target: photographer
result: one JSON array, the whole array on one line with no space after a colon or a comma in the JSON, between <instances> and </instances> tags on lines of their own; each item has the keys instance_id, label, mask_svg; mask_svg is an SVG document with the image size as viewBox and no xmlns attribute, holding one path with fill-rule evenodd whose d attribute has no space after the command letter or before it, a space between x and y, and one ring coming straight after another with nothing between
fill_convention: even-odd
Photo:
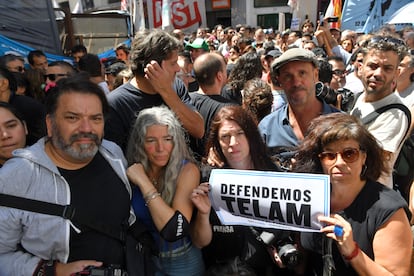
<instances>
[{"instance_id":1,"label":"photographer","mask_svg":"<svg viewBox=\"0 0 414 276\"><path fill-rule=\"evenodd\" d=\"M338 64L343 64L342 60L337 57L331 57L327 60L322 58L318 59L319 65L319 81L321 82L316 84L316 93L317 97L329 104L333 105L337 108L346 112L350 111L354 103L355 99L354 94L349 90L341 87L341 80L344 75ZM332 64L335 63L335 66Z\"/></svg>"}]
</instances>

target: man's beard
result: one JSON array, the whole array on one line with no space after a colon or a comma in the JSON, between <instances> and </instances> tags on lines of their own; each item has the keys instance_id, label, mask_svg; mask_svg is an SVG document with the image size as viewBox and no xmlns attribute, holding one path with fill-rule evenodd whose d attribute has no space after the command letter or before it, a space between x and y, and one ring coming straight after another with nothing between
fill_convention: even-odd
<instances>
[{"instance_id":1,"label":"man's beard","mask_svg":"<svg viewBox=\"0 0 414 276\"><path fill-rule=\"evenodd\" d=\"M91 133L78 133L71 136L70 137L68 142L62 137L58 128L55 123L53 123L52 130L52 135L51 139L53 146L61 150L67 154L71 157L76 160L81 160L79 161L90 159L94 157L97 152L99 147L101 143L101 139L95 134ZM76 147L74 144L79 138L88 138L92 139L91 143L87 144L80 144Z\"/></svg>"}]
</instances>

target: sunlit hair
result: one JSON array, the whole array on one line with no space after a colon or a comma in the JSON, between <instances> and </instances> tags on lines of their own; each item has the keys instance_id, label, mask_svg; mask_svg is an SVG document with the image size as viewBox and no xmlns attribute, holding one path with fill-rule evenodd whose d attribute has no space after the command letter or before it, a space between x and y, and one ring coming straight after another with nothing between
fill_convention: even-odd
<instances>
[{"instance_id":1,"label":"sunlit hair","mask_svg":"<svg viewBox=\"0 0 414 276\"><path fill-rule=\"evenodd\" d=\"M157 61L160 67L163 60L167 60L171 55L174 51L178 51L181 46L181 44L179 40L170 34L164 31L158 29L154 29L150 31L146 30L138 32L137 33L133 41L131 46L130 57L131 63L130 67L134 75L144 76L144 70L145 66L153 60Z\"/></svg>"},{"instance_id":2,"label":"sunlit hair","mask_svg":"<svg viewBox=\"0 0 414 276\"><path fill-rule=\"evenodd\" d=\"M142 110L135 121L131 133L128 144L126 155L129 165L136 163L141 163L143 166L146 172L148 172L151 165L145 152L144 145L148 127L158 125L168 126L168 132L172 137L174 146L168 164L163 168L159 182L159 191L162 197L167 203L171 205L176 189L176 182L182 167L184 160L188 160L193 162L193 158L186 143L184 130L176 116L171 110L164 106L154 107Z\"/></svg>"},{"instance_id":3,"label":"sunlit hair","mask_svg":"<svg viewBox=\"0 0 414 276\"><path fill-rule=\"evenodd\" d=\"M366 40L362 43L362 47L366 48L368 52L372 50L377 50L386 52L387 51L391 51L395 52L398 56L399 57L399 61L397 62L400 62L407 53L408 49L404 41L396 37L388 35L388 36L375 35L370 38Z\"/></svg>"},{"instance_id":4,"label":"sunlit hair","mask_svg":"<svg viewBox=\"0 0 414 276\"><path fill-rule=\"evenodd\" d=\"M259 122L267 115L271 112L273 101L273 95L270 86L264 81L259 78L254 78L254 79L247 81L243 89L243 108L249 111L253 115L257 122Z\"/></svg>"},{"instance_id":5,"label":"sunlit hair","mask_svg":"<svg viewBox=\"0 0 414 276\"><path fill-rule=\"evenodd\" d=\"M358 119L345 113L330 113L332 114L323 115L313 119L309 127L306 137L298 148L298 152L295 157L296 161L293 168L294 171L299 172L322 173L322 166L318 154L324 151L324 148L331 143L344 140L354 140L359 143L360 150L366 153L366 159L365 164L367 168L365 174L361 175L362 180L376 181L382 174L387 172L382 148L377 141L361 123Z\"/></svg>"},{"instance_id":6,"label":"sunlit hair","mask_svg":"<svg viewBox=\"0 0 414 276\"><path fill-rule=\"evenodd\" d=\"M255 170L274 170L275 166L267 154L265 145L260 135L255 121L252 117L249 112L240 107L241 106L226 106L221 108L211 123L210 130L206 146L206 152L208 152L211 147L217 153L220 159L224 161L228 166L227 161L224 155L219 142L219 131L224 121L233 121L239 125L244 132L249 144L250 152L250 156Z\"/></svg>"},{"instance_id":7,"label":"sunlit hair","mask_svg":"<svg viewBox=\"0 0 414 276\"><path fill-rule=\"evenodd\" d=\"M65 94L74 93L94 95L98 97L101 103L103 115L106 116L109 110L109 105L106 97L104 93L100 87L96 84L90 81L86 75L79 73L78 74L61 79L57 82L55 87L53 87L48 91L46 99L46 113L54 117L58 106L60 97Z\"/></svg>"}]
</instances>

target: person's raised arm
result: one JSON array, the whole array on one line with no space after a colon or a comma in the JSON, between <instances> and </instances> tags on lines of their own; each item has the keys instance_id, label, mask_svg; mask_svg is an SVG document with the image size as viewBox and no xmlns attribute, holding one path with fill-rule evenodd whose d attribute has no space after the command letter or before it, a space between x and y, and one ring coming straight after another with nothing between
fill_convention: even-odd
<instances>
[{"instance_id":1,"label":"person's raised arm","mask_svg":"<svg viewBox=\"0 0 414 276\"><path fill-rule=\"evenodd\" d=\"M145 67L146 78L156 90L160 94L164 101L169 107L177 115L183 126L193 137L198 138L202 138L204 134L204 124L202 116L197 112L186 106L178 96L173 87L173 81L175 76L165 70L156 62L156 61L152 61Z\"/></svg>"},{"instance_id":2,"label":"person's raised arm","mask_svg":"<svg viewBox=\"0 0 414 276\"><path fill-rule=\"evenodd\" d=\"M200 248L207 246L211 242L212 238L212 231L211 227L210 220L211 203L209 197L209 184L206 182L201 184L193 190L191 197L192 202L198 211L195 217L191 223L191 233L192 241L194 245Z\"/></svg>"}]
</instances>

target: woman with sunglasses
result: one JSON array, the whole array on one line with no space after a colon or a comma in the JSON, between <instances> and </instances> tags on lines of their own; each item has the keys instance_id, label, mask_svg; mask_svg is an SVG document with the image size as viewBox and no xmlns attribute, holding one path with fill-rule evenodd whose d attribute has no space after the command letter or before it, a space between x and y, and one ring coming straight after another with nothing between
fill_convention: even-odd
<instances>
[{"instance_id":1,"label":"woman with sunglasses","mask_svg":"<svg viewBox=\"0 0 414 276\"><path fill-rule=\"evenodd\" d=\"M318 216L321 226L321 233L301 233L302 246L309 251L308 264L310 271L305 275L322 275L322 270L328 270L335 266L334 275L409 275L411 251L413 243L408 219L410 215L406 203L398 193L375 181L386 169L383 152L376 140L356 118L343 113L336 113L321 116L313 120L308 130L308 134L299 147L294 166L294 171L329 174L331 183L330 216Z\"/></svg>"}]
</instances>

